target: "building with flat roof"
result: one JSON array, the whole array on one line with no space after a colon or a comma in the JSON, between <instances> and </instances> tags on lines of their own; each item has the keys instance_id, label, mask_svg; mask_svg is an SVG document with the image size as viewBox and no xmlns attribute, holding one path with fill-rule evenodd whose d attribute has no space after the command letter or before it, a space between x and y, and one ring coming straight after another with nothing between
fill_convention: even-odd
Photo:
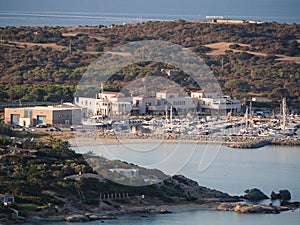
<instances>
[{"instance_id":1,"label":"building with flat roof","mask_svg":"<svg viewBox=\"0 0 300 225\"><path fill-rule=\"evenodd\" d=\"M77 97L75 97L75 104L78 106L87 108L88 116L102 115L103 116L116 117L129 114L131 112L132 102L132 98L130 97L126 97L123 93L119 92L114 92L104 91L99 93L98 93L95 98Z\"/></svg>"},{"instance_id":2,"label":"building with flat roof","mask_svg":"<svg viewBox=\"0 0 300 225\"><path fill-rule=\"evenodd\" d=\"M86 118L86 109L74 106L73 104L61 104L63 105L51 106L43 106L29 107L9 108L5 108L5 118L4 120L6 124L13 125L19 125L24 127L28 127L38 125L56 125L60 124L60 125L64 124L68 125L69 124L81 124L81 118Z\"/></svg>"},{"instance_id":3,"label":"building with flat roof","mask_svg":"<svg viewBox=\"0 0 300 225\"><path fill-rule=\"evenodd\" d=\"M117 117L131 115L164 115L168 110L172 109L174 113L183 113L187 112L190 113L203 112L207 113L216 112L239 112L241 109L241 101L234 99L232 99L228 96L222 96L218 93L210 91L200 90L191 92L190 96L177 90L163 90L156 92L156 96L148 96L146 93L138 96L126 97L122 92L107 92L105 91L97 94L95 98L75 97L75 104L81 107L86 107L88 111L88 116L91 117L96 115L100 115L104 117Z\"/></svg>"},{"instance_id":4,"label":"building with flat roof","mask_svg":"<svg viewBox=\"0 0 300 225\"><path fill-rule=\"evenodd\" d=\"M241 101L239 100L233 99L229 96L222 96L217 93L202 90L198 91L195 91L191 92L191 97L197 100L198 100L198 109L196 109L200 112L207 113L217 113L236 112L240 112L241 108Z\"/></svg>"}]
</instances>

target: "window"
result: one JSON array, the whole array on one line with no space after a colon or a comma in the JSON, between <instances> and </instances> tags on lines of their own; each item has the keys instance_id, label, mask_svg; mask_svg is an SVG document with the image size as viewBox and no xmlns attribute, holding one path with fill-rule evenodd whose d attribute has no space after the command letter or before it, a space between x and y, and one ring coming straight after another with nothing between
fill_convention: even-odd
<instances>
[{"instance_id":1,"label":"window","mask_svg":"<svg viewBox=\"0 0 300 225\"><path fill-rule=\"evenodd\" d=\"M32 110L30 109L25 109L24 112L24 118L31 118L32 116Z\"/></svg>"}]
</instances>

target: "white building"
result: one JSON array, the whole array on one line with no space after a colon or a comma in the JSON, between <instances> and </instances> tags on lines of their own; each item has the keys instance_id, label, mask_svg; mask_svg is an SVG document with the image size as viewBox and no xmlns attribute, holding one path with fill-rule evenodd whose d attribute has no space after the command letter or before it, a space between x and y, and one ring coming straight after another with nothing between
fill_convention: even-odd
<instances>
[{"instance_id":1,"label":"white building","mask_svg":"<svg viewBox=\"0 0 300 225\"><path fill-rule=\"evenodd\" d=\"M238 100L232 99L228 96L221 96L216 93L204 91L203 90L191 92L191 96L185 96L174 90L166 90L157 92L155 97L144 95L146 94L133 97L127 97L123 94L119 92L109 92L105 91L96 95L95 98L75 97L75 104L87 108L89 116L101 115L104 117L117 117L126 116L130 114L136 115L149 114L163 114L172 107L173 111L178 113L183 112L205 112L209 113L214 112L239 112L241 109L241 102Z\"/></svg>"},{"instance_id":2,"label":"white building","mask_svg":"<svg viewBox=\"0 0 300 225\"><path fill-rule=\"evenodd\" d=\"M211 113L215 112L216 113L235 112L239 112L241 109L241 102L240 100L232 99L228 96L221 96L216 93L208 92L207 92L203 90L199 91L191 92L191 97L198 100L198 111L200 112Z\"/></svg>"},{"instance_id":3,"label":"white building","mask_svg":"<svg viewBox=\"0 0 300 225\"><path fill-rule=\"evenodd\" d=\"M79 97L75 97L75 104L81 107L83 107L87 108L88 114L88 116L102 115L104 117L108 116L111 117L117 116L128 115L129 114L131 110L132 102L130 97L125 97L125 95L119 92L111 92L105 91L103 92L98 94L93 98Z\"/></svg>"},{"instance_id":4,"label":"white building","mask_svg":"<svg viewBox=\"0 0 300 225\"><path fill-rule=\"evenodd\" d=\"M150 114L150 107L155 106L157 103L157 99L154 97L152 97L144 95L138 95L140 96L133 97L132 114L141 114L139 115L146 114Z\"/></svg>"},{"instance_id":5,"label":"white building","mask_svg":"<svg viewBox=\"0 0 300 225\"><path fill-rule=\"evenodd\" d=\"M98 93L96 106L98 115L114 117L117 116L127 115L131 112L132 104L132 98L130 97L126 97L123 93L119 92L109 92L105 91L99 94Z\"/></svg>"},{"instance_id":6,"label":"white building","mask_svg":"<svg viewBox=\"0 0 300 225\"><path fill-rule=\"evenodd\" d=\"M153 107L149 108L154 111L156 110L160 111L165 109L166 107L169 108L172 106L173 109L178 112L196 112L197 110L197 101L194 99L188 96L183 96L179 93L175 91L171 90L164 90L166 91L161 91L156 93L157 104Z\"/></svg>"},{"instance_id":7,"label":"white building","mask_svg":"<svg viewBox=\"0 0 300 225\"><path fill-rule=\"evenodd\" d=\"M210 92L202 90L197 91L191 92L191 97L194 98L217 98L218 96L218 94L214 92Z\"/></svg>"},{"instance_id":8,"label":"white building","mask_svg":"<svg viewBox=\"0 0 300 225\"><path fill-rule=\"evenodd\" d=\"M86 108L87 109L87 113L89 117L92 116L97 115L97 106L96 108L97 103L97 99L95 98L79 97L75 97L74 104L82 108Z\"/></svg>"}]
</instances>

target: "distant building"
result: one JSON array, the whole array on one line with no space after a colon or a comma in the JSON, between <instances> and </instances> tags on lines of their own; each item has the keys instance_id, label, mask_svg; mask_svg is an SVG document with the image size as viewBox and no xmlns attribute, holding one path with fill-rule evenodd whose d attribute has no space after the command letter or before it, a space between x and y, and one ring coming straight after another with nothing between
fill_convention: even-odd
<instances>
[{"instance_id":1,"label":"distant building","mask_svg":"<svg viewBox=\"0 0 300 225\"><path fill-rule=\"evenodd\" d=\"M0 200L5 206L9 204L11 204L15 202L14 196L6 193L4 194L0 194Z\"/></svg>"},{"instance_id":2,"label":"distant building","mask_svg":"<svg viewBox=\"0 0 300 225\"><path fill-rule=\"evenodd\" d=\"M235 24L262 24L265 22L259 21L254 21L242 20L226 19L222 17L214 17L216 18L212 17L210 17L205 19L211 20L211 22L216 23Z\"/></svg>"},{"instance_id":3,"label":"distant building","mask_svg":"<svg viewBox=\"0 0 300 225\"><path fill-rule=\"evenodd\" d=\"M75 97L75 104L78 106L87 108L88 113L88 117L89 116L101 115L105 117L107 116L111 117L125 115L129 114L131 111L132 102L130 97L127 97L123 94L119 92L111 92L105 91L103 92L98 94L93 98L79 97Z\"/></svg>"},{"instance_id":4,"label":"distant building","mask_svg":"<svg viewBox=\"0 0 300 225\"><path fill-rule=\"evenodd\" d=\"M184 96L179 93L179 92L171 90L163 90L165 91L160 91L156 93L156 97L157 103L153 106L149 107L149 110L153 112L154 115L156 111L157 112L164 112L166 108L168 109L172 106L173 110L177 112L196 112L197 110L197 103L194 99L189 96Z\"/></svg>"},{"instance_id":5,"label":"distant building","mask_svg":"<svg viewBox=\"0 0 300 225\"><path fill-rule=\"evenodd\" d=\"M73 104L66 104L68 103L60 105L54 106L43 106L31 107L9 108L5 108L5 123L11 125L18 125L26 127L38 125L44 125L67 124L81 124L81 118L86 117L86 110L82 108L74 106Z\"/></svg>"},{"instance_id":6,"label":"distant building","mask_svg":"<svg viewBox=\"0 0 300 225\"><path fill-rule=\"evenodd\" d=\"M140 96L135 96L132 101L133 103L131 111L132 114L134 115L141 114L139 115L146 114L150 114L150 107L156 105L157 103L157 101L155 97L151 97L146 95L138 95Z\"/></svg>"},{"instance_id":7,"label":"distant building","mask_svg":"<svg viewBox=\"0 0 300 225\"><path fill-rule=\"evenodd\" d=\"M190 97L175 90L163 90L156 92L156 96L149 96L145 94L131 97L127 97L123 94L119 92L107 92L105 91L96 95L95 98L75 97L75 104L78 106L87 108L89 118L95 116L110 117L112 118L117 117L131 115L164 115L168 111L172 109L174 113L181 113L206 112L208 113L217 111L220 112L239 112L241 109L241 102L238 100L232 99L228 96L220 96L218 93L200 90L201 91L192 91Z\"/></svg>"},{"instance_id":8,"label":"distant building","mask_svg":"<svg viewBox=\"0 0 300 225\"><path fill-rule=\"evenodd\" d=\"M198 90L200 91L195 91L191 92L191 97L194 98L216 98L218 97L218 93L214 92L210 92L202 90Z\"/></svg>"},{"instance_id":9,"label":"distant building","mask_svg":"<svg viewBox=\"0 0 300 225\"><path fill-rule=\"evenodd\" d=\"M79 97L75 97L74 101L75 105L76 105L82 108L86 108L88 117L92 116L97 115L97 99L95 98Z\"/></svg>"},{"instance_id":10,"label":"distant building","mask_svg":"<svg viewBox=\"0 0 300 225\"><path fill-rule=\"evenodd\" d=\"M240 100L232 99L228 96L220 96L216 93L204 91L205 90L201 90L199 91L191 92L192 99L193 98L198 100L198 110L199 112L210 113L217 113L236 112L240 112L241 108L241 102Z\"/></svg>"},{"instance_id":11,"label":"distant building","mask_svg":"<svg viewBox=\"0 0 300 225\"><path fill-rule=\"evenodd\" d=\"M216 22L218 23L222 23L237 24L242 24L247 22L244 20L238 20L224 19L217 19Z\"/></svg>"}]
</instances>

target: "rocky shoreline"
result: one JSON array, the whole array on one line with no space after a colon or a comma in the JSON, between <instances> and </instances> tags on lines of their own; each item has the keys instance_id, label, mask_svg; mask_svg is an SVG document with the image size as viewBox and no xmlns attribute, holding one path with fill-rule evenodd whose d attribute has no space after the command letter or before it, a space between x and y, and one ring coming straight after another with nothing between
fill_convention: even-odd
<instances>
[{"instance_id":1,"label":"rocky shoreline","mask_svg":"<svg viewBox=\"0 0 300 225\"><path fill-rule=\"evenodd\" d=\"M195 182L180 175L179 179L184 179L185 183L183 189L193 200L182 199L174 198L174 203L167 203L159 199L146 199L142 200L136 196L131 198L126 202L122 202L111 200L101 201L98 206L90 207L92 206L82 203L66 203L64 207L54 209L51 211L40 212L31 214L26 217L14 216L7 217L5 221L1 220L0 224L21 224L27 222L39 223L44 222L86 222L98 220L102 222L106 220L116 220L120 215L138 214L142 217L146 217L151 214L165 214L174 213L182 211L204 210L231 211L237 213L260 214L278 214L284 211L293 211L299 209L299 202L288 202L291 198L291 193L287 190L280 190L278 194L273 191L269 197L256 188L245 191L245 195L241 196L231 196L225 193L200 186ZM280 205L266 204L261 204L256 202L270 198L273 200L280 199ZM173 183L177 183L178 179L170 180Z\"/></svg>"},{"instance_id":2,"label":"rocky shoreline","mask_svg":"<svg viewBox=\"0 0 300 225\"><path fill-rule=\"evenodd\" d=\"M215 210L218 205L222 202L235 202L240 201L240 198L236 196L231 196L226 193L201 186L196 182L181 175L177 175L165 180L160 183L153 186L153 189L157 188L163 192L160 188L171 190L173 190L174 194L160 196L146 195L140 196L135 194L121 199L112 197L112 198L99 199L97 203L92 204L83 200L76 200L72 199L67 196L63 197L52 191L44 191L43 194L47 194L52 197L63 202L61 205L53 205L46 209L17 216L11 212L11 216L6 215L5 220L1 219L2 215L0 217L0 223L9 224L22 223L30 221L55 221L78 222L84 222L98 220L116 219L118 215L134 214L138 213L145 216L149 214L165 214L183 210L187 210L191 209L198 210Z\"/></svg>"}]
</instances>

